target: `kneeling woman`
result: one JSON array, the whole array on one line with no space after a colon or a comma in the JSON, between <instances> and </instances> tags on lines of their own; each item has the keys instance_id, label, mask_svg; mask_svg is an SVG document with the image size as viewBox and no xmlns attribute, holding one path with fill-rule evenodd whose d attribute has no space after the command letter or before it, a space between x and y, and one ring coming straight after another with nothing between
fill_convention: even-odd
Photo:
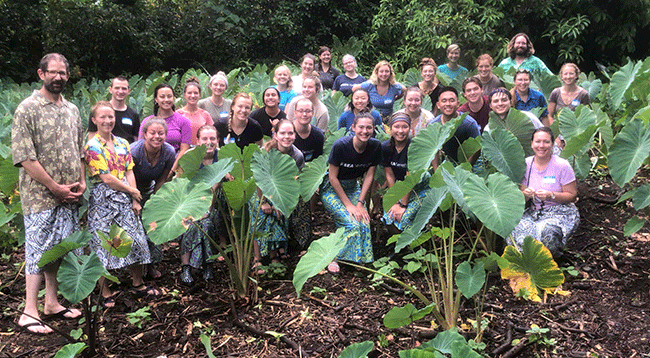
<instances>
[{"instance_id":1,"label":"kneeling woman","mask_svg":"<svg viewBox=\"0 0 650 358\"><path fill-rule=\"evenodd\" d=\"M393 186L397 180L403 180L408 173L407 160L408 147L411 141L409 134L410 130L411 120L408 114L404 112L396 112L391 117L388 123L391 135L390 139L382 143L382 163L385 171L387 184L389 188ZM421 201L427 193L428 185L428 179L419 184L396 203L391 208L383 217L384 222L389 225L389 230L394 234L401 232L407 228L411 224L421 205ZM414 190L417 195L411 195Z\"/></svg>"},{"instance_id":2,"label":"kneeling woman","mask_svg":"<svg viewBox=\"0 0 650 358\"><path fill-rule=\"evenodd\" d=\"M341 138L334 142L329 158L329 172L328 179L323 185L321 192L324 207L333 216L337 227L345 227L346 245L336 258L357 262L373 262L373 254L370 229L370 217L365 206L365 201L373 181L376 166L381 163L381 143L372 136L374 132L374 118L368 113L363 113L356 117L352 127L355 135ZM339 272L339 267L336 262L332 262L328 267L329 272ZM363 184L360 188L358 180L363 176Z\"/></svg>"},{"instance_id":3,"label":"kneeling woman","mask_svg":"<svg viewBox=\"0 0 650 358\"><path fill-rule=\"evenodd\" d=\"M287 258L288 246L287 234L301 244L307 241L310 231L296 230L301 226L293 224L298 221L309 222L310 218L310 211L308 205L301 200L287 221L283 216L281 212L274 208L272 202L263 197L261 205L258 197L253 196L250 207L251 219L251 229L255 229L256 234L255 249L255 266L258 266L262 256L268 255L273 263L281 259ZM294 144L296 133L293 122L284 118L273 126L274 136L265 146L266 151L277 150L292 157L300 170L305 166L304 155Z\"/></svg>"},{"instance_id":4,"label":"kneeling woman","mask_svg":"<svg viewBox=\"0 0 650 358\"><path fill-rule=\"evenodd\" d=\"M524 178L520 188L527 200L533 200L533 205L525 210L522 220L513 231L508 240L510 244L515 243L520 249L526 236L531 236L545 245L554 256L560 256L567 242L567 238L577 229L579 222L579 213L577 208L574 204L577 196L577 188L575 175L573 169L567 161L553 154L554 135L548 127L543 127L535 130L532 136L531 146L535 155L526 159L527 166Z\"/></svg>"},{"instance_id":5,"label":"kneeling woman","mask_svg":"<svg viewBox=\"0 0 650 358\"><path fill-rule=\"evenodd\" d=\"M104 267L110 270L128 267L132 277L133 293L138 297L161 294L157 289L145 285L142 278L142 265L151 262L150 251L141 221L135 214L141 210L141 192L137 189L133 169L134 165L127 140L111 135L115 120L114 111L109 102L101 101L93 106L91 118L98 128L97 134L89 140L85 147L85 156L91 183L88 213L88 229L94 235L89 245L97 254ZM101 231L108 235L112 224L116 224L127 232L133 240L130 253L124 259L110 255L108 251L101 246L101 240L96 231ZM103 289L104 305L109 307L114 305L114 296L107 285L102 285Z\"/></svg>"}]
</instances>

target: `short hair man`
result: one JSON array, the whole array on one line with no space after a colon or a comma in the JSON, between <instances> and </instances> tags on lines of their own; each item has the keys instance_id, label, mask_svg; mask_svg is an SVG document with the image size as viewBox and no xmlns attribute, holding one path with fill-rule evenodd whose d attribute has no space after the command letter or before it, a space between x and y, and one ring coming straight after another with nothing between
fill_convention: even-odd
<instances>
[{"instance_id":1,"label":"short hair man","mask_svg":"<svg viewBox=\"0 0 650 358\"><path fill-rule=\"evenodd\" d=\"M115 112L115 124L112 133L116 136L126 139L130 143L137 141L140 125L140 118L137 112L126 105L125 101L131 90L128 80L123 77L116 77L112 79L109 89L111 96L110 102ZM97 131L97 127L89 117L88 126L88 139L92 138Z\"/></svg>"},{"instance_id":2,"label":"short hair man","mask_svg":"<svg viewBox=\"0 0 650 358\"><path fill-rule=\"evenodd\" d=\"M458 149L464 141L470 138L474 138L480 136L480 127L472 117L467 115L456 131L453 137L444 144L442 148L446 156L456 163L458 162ZM436 105L441 114L434 119L431 123L439 122L443 125L448 122L459 116L458 93L456 89L452 87L443 87L440 93L438 101ZM441 162L438 154L431 165L436 169ZM480 151L471 155L469 160L472 165L480 153Z\"/></svg>"},{"instance_id":3,"label":"short hair man","mask_svg":"<svg viewBox=\"0 0 650 358\"><path fill-rule=\"evenodd\" d=\"M483 95L482 82L476 77L468 77L463 81L462 86L463 95L467 101L457 109L462 113L468 113L479 125L482 132L489 121L489 115L490 109L487 95Z\"/></svg>"},{"instance_id":4,"label":"short hair man","mask_svg":"<svg viewBox=\"0 0 650 358\"><path fill-rule=\"evenodd\" d=\"M516 69L520 68L527 68L532 72L535 78L539 78L539 76L543 71L551 75L553 74L547 67L542 60L535 56L534 55L535 51L532 42L526 33L518 33L509 41L507 49L509 56L500 63L499 67L503 68L506 73L512 66Z\"/></svg>"},{"instance_id":5,"label":"short hair man","mask_svg":"<svg viewBox=\"0 0 650 358\"><path fill-rule=\"evenodd\" d=\"M77 219L77 208L86 188L83 147L85 139L77 107L64 99L61 94L69 77L69 64L63 55L52 53L42 57L37 74L43 82L42 87L22 102L15 111L12 128L12 152L14 165L19 167L19 186L25 223L26 299L24 312L17 323L26 331L36 334L45 334L53 332L50 328L38 322L38 293L44 271L46 290L44 308L45 318L73 319L81 315L78 310L65 308L57 300L58 285L57 273L60 262L52 263L41 269L37 265L43 253L80 228Z\"/></svg>"}]
</instances>

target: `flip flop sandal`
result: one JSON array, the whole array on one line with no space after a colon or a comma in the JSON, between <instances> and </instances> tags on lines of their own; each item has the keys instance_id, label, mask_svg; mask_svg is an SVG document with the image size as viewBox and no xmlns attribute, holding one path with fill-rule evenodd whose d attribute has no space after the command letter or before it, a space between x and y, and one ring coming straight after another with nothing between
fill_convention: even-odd
<instances>
[{"instance_id":1,"label":"flip flop sandal","mask_svg":"<svg viewBox=\"0 0 650 358\"><path fill-rule=\"evenodd\" d=\"M23 325L16 323L20 330L24 331L26 333L34 335L44 336L49 334L53 332L51 331L46 333L34 331L28 328L33 327L47 327L40 322L32 322L27 324Z\"/></svg>"},{"instance_id":2,"label":"flip flop sandal","mask_svg":"<svg viewBox=\"0 0 650 358\"><path fill-rule=\"evenodd\" d=\"M71 317L66 316L64 315L68 313L72 313L72 311L68 308L66 308L54 314L45 314L43 315L43 319L44 321L55 320L74 320L79 318L83 315L81 314L77 315L79 316Z\"/></svg>"},{"instance_id":3,"label":"flip flop sandal","mask_svg":"<svg viewBox=\"0 0 650 358\"><path fill-rule=\"evenodd\" d=\"M148 286L143 283L142 285L132 287L131 290L135 298L141 298L147 296L151 296L158 297L162 295L162 293L152 286Z\"/></svg>"}]
</instances>

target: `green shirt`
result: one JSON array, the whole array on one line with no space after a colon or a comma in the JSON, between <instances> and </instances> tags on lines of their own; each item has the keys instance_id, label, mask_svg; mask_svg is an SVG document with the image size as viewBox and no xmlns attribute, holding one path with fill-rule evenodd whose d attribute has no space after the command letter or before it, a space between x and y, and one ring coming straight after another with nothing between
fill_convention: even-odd
<instances>
[{"instance_id":1,"label":"green shirt","mask_svg":"<svg viewBox=\"0 0 650 358\"><path fill-rule=\"evenodd\" d=\"M543 61L537 57L533 55L531 55L522 62L521 65L517 65L516 59L509 57L505 58L499 65L506 73L512 66L516 69L521 68L525 68L531 71L533 75L533 80L538 77L540 73L545 72L551 75L554 75L547 67Z\"/></svg>"},{"instance_id":2,"label":"green shirt","mask_svg":"<svg viewBox=\"0 0 650 358\"><path fill-rule=\"evenodd\" d=\"M77 107L63 98L60 107L44 97L39 90L35 90L32 95L19 104L15 112L12 128L12 148L13 164L19 167L19 186L22 208L25 216L53 208L62 204L48 188L34 179L22 168L21 163L26 160L35 160L39 162L47 174L56 182L60 184L70 184L80 181L81 175L85 175L81 169L81 161L84 156L83 149L85 136Z\"/></svg>"}]
</instances>

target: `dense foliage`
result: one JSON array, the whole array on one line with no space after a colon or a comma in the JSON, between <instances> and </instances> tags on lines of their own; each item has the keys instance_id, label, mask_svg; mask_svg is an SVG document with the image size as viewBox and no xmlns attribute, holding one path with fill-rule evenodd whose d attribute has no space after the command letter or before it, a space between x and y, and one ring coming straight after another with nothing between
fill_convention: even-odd
<instances>
[{"instance_id":1,"label":"dense foliage","mask_svg":"<svg viewBox=\"0 0 650 358\"><path fill-rule=\"evenodd\" d=\"M286 0L270 1L226 0L222 1L190 0L103 0L98 1L80 0L0 0L0 73L19 82L36 79L34 66L45 52L57 51L66 55L74 66L73 80L84 76L105 78L123 73L142 74L179 68L202 67L210 73L258 63L276 64L282 61L295 61L305 52L315 52L320 45L335 46L335 60L341 59L338 45L360 44L356 52L365 75L379 59L389 59L401 70L414 66L420 58L426 56L444 63L446 46L453 42L459 43L465 52L461 61L468 68L474 68L474 58L481 53L489 53L498 61L505 56L507 40L515 33L523 31L530 35L541 58L555 71L566 61L577 62L584 70L595 70L597 61L606 65L624 62L626 56L638 59L648 56L648 43L639 35L650 31L650 0L599 0L524 2L513 0L465 0L461 1L371 0L340 1L334 0Z\"/></svg>"}]
</instances>

